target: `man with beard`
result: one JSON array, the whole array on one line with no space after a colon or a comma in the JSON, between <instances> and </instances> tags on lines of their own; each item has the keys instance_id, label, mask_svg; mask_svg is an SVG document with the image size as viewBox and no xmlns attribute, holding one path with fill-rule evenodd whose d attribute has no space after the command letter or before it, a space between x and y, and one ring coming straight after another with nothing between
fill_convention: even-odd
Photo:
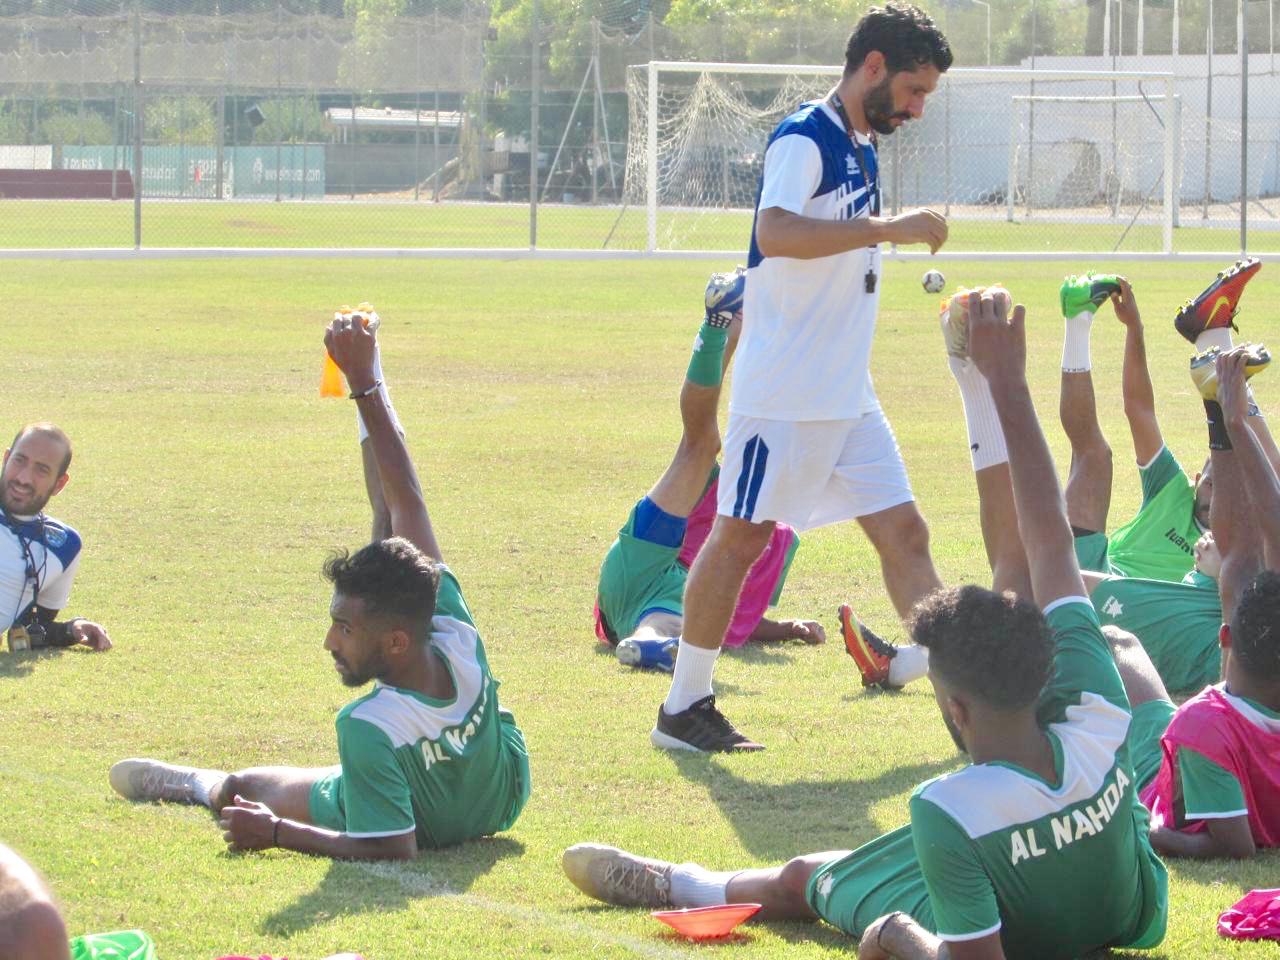
<instances>
[{"instance_id":1,"label":"man with beard","mask_svg":"<svg viewBox=\"0 0 1280 960\"><path fill-rule=\"evenodd\" d=\"M852 851L809 854L777 867L726 872L642 858L614 848L584 844L567 849L562 862L571 881L591 897L623 905L691 907L730 903L761 903L766 920L822 919L860 939L859 960L1071 958L1105 947L1153 947L1163 938L1167 916L1167 874L1149 844L1147 813L1138 801L1128 741L1132 713L1120 675L1084 590L1064 502L1025 379L1025 311L988 292L970 297L968 355L988 382L1008 454L1013 497L1035 603L971 585L933 593L916 609L912 638L929 650L929 676L946 726L973 763L920 785L910 798L910 824Z\"/></svg>"},{"instance_id":2,"label":"man with beard","mask_svg":"<svg viewBox=\"0 0 1280 960\"><path fill-rule=\"evenodd\" d=\"M616 650L622 663L671 669L670 650L681 632L683 590L690 565L704 544L714 519L719 469L720 436L717 417L722 381L736 348L741 322L746 273L742 267L731 273L714 273L705 290L705 314L678 398L683 431L673 459L650 491L635 505L602 563L594 615L597 638ZM777 525L770 541L745 580L723 645L737 648L750 641L799 639L816 644L825 642L825 632L819 622L794 620L777 622L763 616L778 600L800 538L785 525Z\"/></svg>"},{"instance_id":3,"label":"man with beard","mask_svg":"<svg viewBox=\"0 0 1280 960\"><path fill-rule=\"evenodd\" d=\"M67 647L80 644L99 652L112 647L106 629L81 617L57 622L54 618L68 600L79 563L82 541L74 529L42 513L46 505L68 483L72 451L69 437L55 425L43 422L26 425L17 433L10 448L5 451L0 478L0 630L7 630L10 651L47 647Z\"/></svg>"},{"instance_id":4,"label":"man with beard","mask_svg":"<svg viewBox=\"0 0 1280 960\"><path fill-rule=\"evenodd\" d=\"M326 332L326 346L345 376L366 428L393 536L329 558L323 571L334 586L326 643L343 684L355 688L374 680L374 689L339 712L336 722L340 766L323 768L258 767L231 774L140 759L121 760L110 771L111 786L126 799L201 803L218 813L226 841L233 850L283 848L326 856L362 859L410 859L425 849L442 847L509 828L529 797L528 759L523 737L511 714L501 709L483 645L454 573L443 562L413 464L376 370L376 332L348 316L336 319Z\"/></svg>"},{"instance_id":5,"label":"man with beard","mask_svg":"<svg viewBox=\"0 0 1280 960\"><path fill-rule=\"evenodd\" d=\"M870 10L856 26L847 44L845 74L826 99L803 106L775 129L767 146L750 247L743 331L733 381L716 520L708 541L690 571L685 594L683 631L670 690L650 737L656 747L700 751L760 750L716 708L712 687L714 665L745 576L781 521L800 531L856 517L878 552L886 585L900 617L940 584L929 550L927 527L916 506L897 444L872 388L869 365L880 288L880 243L925 244L935 253L948 236L944 217L928 209L882 219L875 134L887 135L924 112L924 103L952 62L950 47L930 18L916 7L893 4ZM898 686L925 673L926 657L916 650L889 660L878 653L888 682Z\"/></svg>"}]
</instances>

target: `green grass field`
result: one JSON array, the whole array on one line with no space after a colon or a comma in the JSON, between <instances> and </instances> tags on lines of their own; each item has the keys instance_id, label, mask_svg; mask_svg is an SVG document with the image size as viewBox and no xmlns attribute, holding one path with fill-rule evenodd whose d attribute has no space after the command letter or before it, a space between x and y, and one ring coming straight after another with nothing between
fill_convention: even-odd
<instances>
[{"instance_id":1,"label":"green grass field","mask_svg":"<svg viewBox=\"0 0 1280 960\"><path fill-rule=\"evenodd\" d=\"M113 652L0 656L0 836L43 870L76 933L138 927L155 937L162 960L266 953L306 960L349 949L375 960L414 957L850 957L851 942L824 925L752 925L731 944L697 949L666 933L643 912L604 908L579 895L560 873L560 850L589 839L719 868L769 864L802 852L855 846L903 823L912 786L959 764L926 684L895 695L863 693L838 641L818 649L788 644L723 656L716 683L725 712L770 749L737 757L673 756L649 748L647 735L668 679L622 668L594 642L589 618L599 563L628 509L663 470L679 434L676 394L700 311L706 263L190 261L119 263L26 262L3 272L0 295L21 307L0 341L9 365L8 423L53 418L76 440L72 480L51 511L80 529L87 546L69 613L100 619L117 643ZM114 760L138 754L232 768L259 763L332 764L334 714L349 699L322 648L329 597L318 568L330 548L363 544L368 522L350 403L318 399L322 327L336 304L371 298L384 316L383 360L447 558L464 584L508 707L516 713L532 750L533 798L512 831L394 867L331 862L286 852L229 856L208 813L180 806L126 804L110 791L106 774ZM901 441L945 581L988 582L960 408L935 325L936 298L920 292L917 268L889 263L874 359L875 384ZM1131 270L1148 323L1150 360L1167 441L1188 466L1204 456L1203 414L1185 375L1187 348L1167 320L1211 273L1182 265L1134 264ZM872 550L851 524L806 534L779 612L834 623L835 606L848 598L869 622L898 635ZM1215 916L1248 888L1274 886L1279 859L1273 853L1250 863L1171 864L1171 924L1159 957L1271 957L1275 946L1233 945L1215 936ZM1059 277L1086 264L949 264L951 283L1003 280L1030 307L1031 385L1061 469L1066 445L1055 420L1061 332L1056 293ZM1092 338L1100 410L1117 462L1113 522L1128 518L1140 498L1120 405L1121 329L1105 309ZM1263 271L1245 305L1270 302L1280 276ZM1246 308L1244 334L1270 338L1273 323ZM1264 408L1280 397L1265 376L1257 389Z\"/></svg>"},{"instance_id":2,"label":"green grass field","mask_svg":"<svg viewBox=\"0 0 1280 960\"><path fill-rule=\"evenodd\" d=\"M529 207L519 204L409 203L146 201L143 207L143 245L149 247L384 247L389 248L478 247L529 247ZM1040 220L1008 223L997 210L990 221L953 217L948 251L1076 251L1086 249L1152 253L1162 250L1160 227L1140 224L1126 234L1127 216L1111 223L1077 223ZM133 247L133 202L0 200L0 220L6 224L0 248ZM546 249L643 250L647 243L646 210L551 204L538 208L538 247ZM739 250L750 230L750 212L707 214L662 211L659 217L659 247L677 250ZM1202 228L1189 208L1174 239L1178 252L1239 250L1238 229ZM1256 253L1280 251L1280 231L1254 228L1250 234L1250 249Z\"/></svg>"}]
</instances>

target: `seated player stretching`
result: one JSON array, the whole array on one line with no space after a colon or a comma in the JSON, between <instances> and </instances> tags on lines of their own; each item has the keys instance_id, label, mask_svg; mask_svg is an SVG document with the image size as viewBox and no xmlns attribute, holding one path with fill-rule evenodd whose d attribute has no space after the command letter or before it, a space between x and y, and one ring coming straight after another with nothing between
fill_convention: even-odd
<instances>
[{"instance_id":1,"label":"seated player stretching","mask_svg":"<svg viewBox=\"0 0 1280 960\"><path fill-rule=\"evenodd\" d=\"M1197 383L1206 398L1215 485L1212 522L1223 549L1222 590L1229 621L1220 629L1225 681L1208 687L1176 710L1158 680L1146 683L1140 695L1126 677L1137 711L1156 709L1164 722L1131 736L1136 764L1145 769L1142 798L1152 811L1152 845L1169 856L1248 858L1261 847L1280 847L1280 629L1280 575L1273 571L1280 556L1280 483L1255 434L1246 423L1249 404L1244 380L1266 355L1244 347L1218 357L1214 378L1203 372Z\"/></svg>"},{"instance_id":2,"label":"seated player stretching","mask_svg":"<svg viewBox=\"0 0 1280 960\"><path fill-rule=\"evenodd\" d=\"M529 795L528 760L523 738L510 713L501 710L482 642L455 576L444 564L413 465L376 372L378 368L375 332L349 318L335 320L326 333L325 346L345 375L364 422L394 537L375 541L351 555L338 554L325 563L325 575L335 584L325 645L344 684L355 688L375 679L374 689L339 712L336 720L339 768L259 767L232 774L134 759L118 762L109 773L113 788L128 799L196 802L218 812L226 841L236 851L279 847L327 856L364 859L409 859L426 849L449 845L510 828Z\"/></svg>"},{"instance_id":3,"label":"seated player stretching","mask_svg":"<svg viewBox=\"0 0 1280 960\"><path fill-rule=\"evenodd\" d=\"M1146 810L1138 803L1126 739L1131 713L1116 666L1084 592L1060 488L1025 380L1024 310L1020 305L1009 319L1005 299L988 293L970 298L968 351L989 386L1008 449L1012 490L1036 605L974 586L935 592L918 606L912 636L929 650L929 674L946 725L974 763L918 786L910 801L911 823L852 852L811 854L775 868L715 873L696 865L646 860L612 848L581 844L566 851L563 866L576 885L596 898L624 904L694 906L728 902L760 902L766 919L824 919L860 939L861 960L936 958L1067 958L1108 946L1152 947L1163 939L1167 910L1167 875L1148 843Z\"/></svg>"},{"instance_id":4,"label":"seated player stretching","mask_svg":"<svg viewBox=\"0 0 1280 960\"><path fill-rule=\"evenodd\" d=\"M1101 621L1138 635L1167 686L1174 691L1196 690L1219 678L1218 628L1222 620L1217 581L1219 556L1208 526L1212 486L1209 465L1191 481L1163 442L1146 361L1143 321L1132 289L1125 277L1090 274L1068 277L1059 288L1065 332L1060 392L1060 418L1073 452L1064 495L1085 582ZM1112 453L1097 418L1088 339L1095 311L1109 299L1126 331L1122 380L1124 405L1142 481L1143 503L1136 517L1109 538L1104 534L1112 495ZM1001 482L997 470L989 467L1005 455L982 379L963 357L963 339L947 318L958 306L953 303L944 309L943 324L950 364L962 394L978 483ZM1226 272L1178 313L1177 330L1203 349L1220 344L1230 349L1232 323L1244 285L1258 268L1253 260ZM1252 404L1249 423L1275 463L1280 455L1262 417ZM1016 577L1002 575L1000 558L993 556L994 588L1021 592ZM896 651L880 650L886 664ZM993 521L984 510L983 527Z\"/></svg>"},{"instance_id":5,"label":"seated player stretching","mask_svg":"<svg viewBox=\"0 0 1280 960\"><path fill-rule=\"evenodd\" d=\"M1209 463L1192 483L1163 442L1147 367L1141 317L1131 287L1122 276L1069 277L1060 288L1066 327L1060 406L1061 420L1072 446L1072 466L1065 493L1080 560L1100 621L1137 634L1170 691L1196 690L1220 678L1218 628L1223 619L1217 580L1220 557L1209 526L1214 474ZM1142 482L1143 503L1135 518L1108 537L1104 535L1112 488L1111 453L1098 423L1090 367L1088 333L1094 309L1109 297L1124 328L1123 399ZM1231 334L1244 286L1260 266L1253 260L1229 269L1179 312L1174 326L1200 350L1231 347ZM1280 463L1280 453L1255 405L1248 423L1273 460Z\"/></svg>"},{"instance_id":6,"label":"seated player stretching","mask_svg":"<svg viewBox=\"0 0 1280 960\"><path fill-rule=\"evenodd\" d=\"M708 537L715 510L718 485L717 456L721 447L717 417L723 374L734 352L740 328L746 276L743 270L713 275L706 289L706 316L697 337L679 399L683 433L670 465L648 494L637 503L608 552L601 569L594 616L598 639L618 648L620 659L670 667L669 653L663 650L641 662L633 659L646 643L672 647L683 630L683 594L691 563ZM780 523L748 575L724 641L727 646L740 646L748 641L798 639L821 644L826 636L821 624L810 621L773 621L763 617L767 608L776 603L800 538L791 528Z\"/></svg>"}]
</instances>

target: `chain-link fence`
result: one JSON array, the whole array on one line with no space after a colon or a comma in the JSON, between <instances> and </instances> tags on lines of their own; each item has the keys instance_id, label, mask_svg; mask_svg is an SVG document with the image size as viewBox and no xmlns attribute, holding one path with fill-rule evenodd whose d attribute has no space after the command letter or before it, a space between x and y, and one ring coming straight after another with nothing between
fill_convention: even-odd
<instances>
[{"instance_id":1,"label":"chain-link fence","mask_svg":"<svg viewBox=\"0 0 1280 960\"><path fill-rule=\"evenodd\" d=\"M688 0L0 0L0 248L117 247L419 248L740 251L745 247L763 142L779 116L833 82L829 72L797 80L781 66L842 63L844 41L867 2L726 0L713 6ZM887 202L892 211L923 203L944 207L953 219L953 250L1120 253L1267 251L1280 243L1280 87L1274 63L1275 0L1063 0L940 0L926 4L952 43L958 68L928 103L926 118L881 143ZM659 125L685 132L660 146L650 126L646 64L664 61L715 61L780 67L763 73L661 74ZM991 65L1024 71L997 81L962 73ZM1240 36L1250 50L1248 111L1242 99ZM694 143L677 162L662 153Z\"/></svg>"}]
</instances>

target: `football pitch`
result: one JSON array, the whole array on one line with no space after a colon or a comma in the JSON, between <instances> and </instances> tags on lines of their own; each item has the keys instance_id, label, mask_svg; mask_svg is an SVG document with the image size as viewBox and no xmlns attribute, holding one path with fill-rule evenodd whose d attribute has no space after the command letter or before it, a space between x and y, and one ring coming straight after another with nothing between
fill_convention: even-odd
<instances>
[{"instance_id":1,"label":"football pitch","mask_svg":"<svg viewBox=\"0 0 1280 960\"><path fill-rule=\"evenodd\" d=\"M739 756L668 755L647 742L668 678L621 667L592 637L591 610L599 563L628 511L665 468L680 434L676 397L700 315L707 262L560 262L188 260L143 262L19 262L0 274L0 297L18 309L4 327L10 429L36 418L58 421L76 444L70 483L49 509L83 534L85 554L68 611L108 626L116 649L0 656L0 838L38 866L60 899L72 934L141 927L155 938L162 960L205 960L231 953L311 959L348 949L374 960L415 957L849 957L856 945L826 925L751 924L725 945L692 947L640 911L604 907L580 895L561 874L560 851L585 839L718 869L771 864L799 853L854 847L904 823L913 786L961 765L926 682L896 694L864 693L838 639L834 610L844 600L889 638L901 640L872 549L852 524L805 534L777 613L823 621L831 638L824 648L782 643L724 655L716 671L720 707L767 751ZM337 304L368 298L383 316L382 359L446 559L462 583L508 707L523 727L531 751L533 797L511 831L394 866L324 860L284 851L230 856L208 812L184 806L128 804L109 790L107 769L133 755L233 769L258 764L328 765L336 761L333 716L350 698L322 647L330 595L318 569L330 549L362 545L370 533L351 403L318 398L322 329ZM989 582L962 413L937 326L937 298L920 291L920 266L888 262L873 364L876 389L897 432L945 582ZM1165 440L1189 470L1207 451L1202 409L1186 374L1189 346L1172 331L1173 311L1212 277L1212 265L1141 263L1129 266L1146 323L1149 358ZM1216 915L1250 888L1274 886L1280 859L1272 852L1249 862L1170 863L1170 930L1154 957L1272 957L1274 946L1233 944L1215 935ZM1061 473L1068 461L1056 414L1061 337L1056 291L1062 276L1089 263L945 263L949 285L1003 281L1029 309L1029 380ZM1122 329L1104 306L1091 339L1099 412L1116 458L1112 527L1129 519L1141 498L1120 400ZM1265 267L1244 298L1243 336L1280 342L1266 305L1280 297L1280 273ZM1280 406L1280 385L1262 375L1255 388L1263 410Z\"/></svg>"},{"instance_id":2,"label":"football pitch","mask_svg":"<svg viewBox=\"0 0 1280 960\"><path fill-rule=\"evenodd\" d=\"M146 200L143 204L143 247L361 248L528 248L530 241L529 207L514 203L430 203L425 194L422 202L303 202ZM1131 226L1129 213L1110 220L1103 209L1082 220L1080 211L1038 212L1029 221L1019 206L1014 223L1004 220L1004 207L970 207L951 210L948 252L1031 252L1115 250L1126 253L1155 253L1163 249L1157 209ZM132 200L0 200L0 248L134 247L134 213ZM537 246L544 250L569 249L638 251L647 248L647 212L641 205L628 207L544 204L537 211ZM658 245L663 250L738 250L751 229L751 211L735 210L714 212L662 209L657 219ZM1238 214L1224 204L1213 208L1212 227L1200 220L1200 207L1188 205L1182 210L1182 226L1175 232L1174 249L1182 254L1239 250ZM1273 219L1253 211L1248 245L1252 252L1280 252L1280 230L1267 229Z\"/></svg>"}]
</instances>

